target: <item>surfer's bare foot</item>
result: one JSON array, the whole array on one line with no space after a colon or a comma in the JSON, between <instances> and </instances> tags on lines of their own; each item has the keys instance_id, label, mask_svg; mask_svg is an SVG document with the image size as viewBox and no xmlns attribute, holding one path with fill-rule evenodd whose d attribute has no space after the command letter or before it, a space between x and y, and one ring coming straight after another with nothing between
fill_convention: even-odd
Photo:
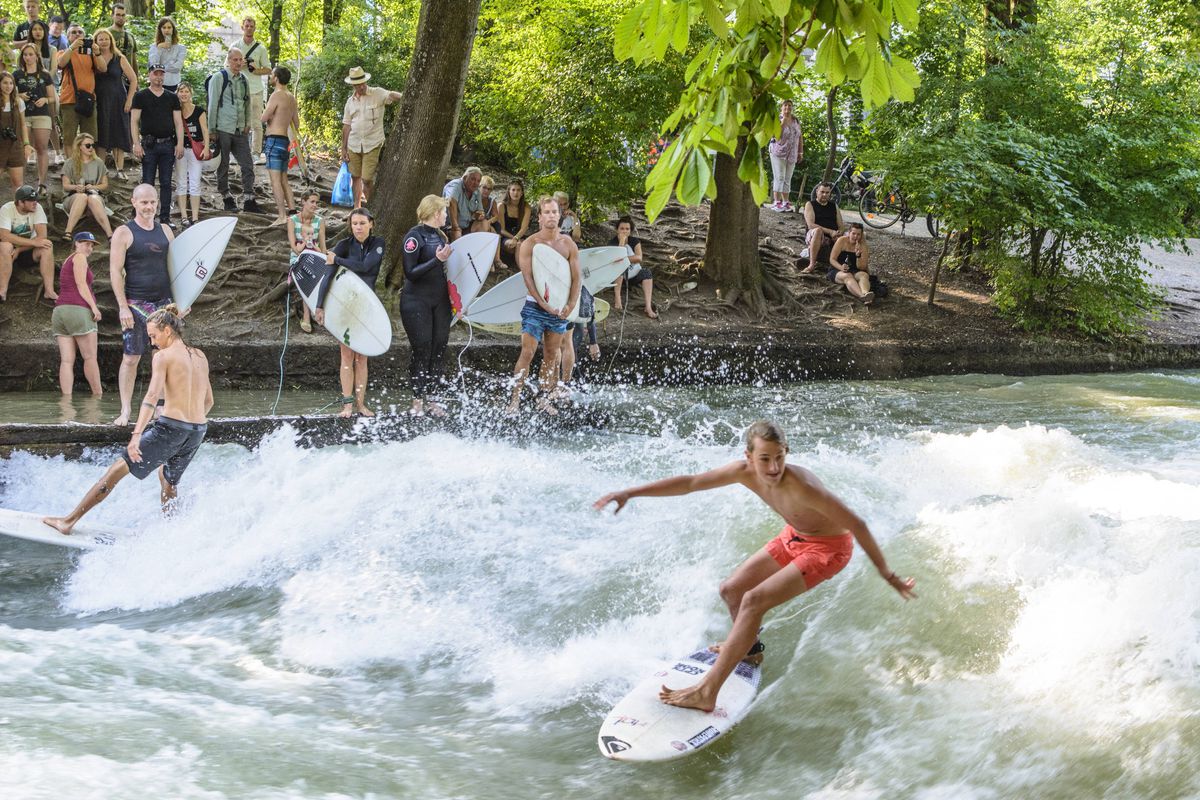
<instances>
[{"instance_id":1,"label":"surfer's bare foot","mask_svg":"<svg viewBox=\"0 0 1200 800\"><path fill-rule=\"evenodd\" d=\"M71 535L75 523L68 522L66 518L58 517L46 517L41 521L45 524L57 530L64 535Z\"/></svg>"},{"instance_id":2,"label":"surfer's bare foot","mask_svg":"<svg viewBox=\"0 0 1200 800\"><path fill-rule=\"evenodd\" d=\"M748 653L740 660L754 666L760 666L763 661L765 648L761 641L756 641ZM708 648L710 652L716 653L720 653L724 643L718 643L712 645Z\"/></svg>"},{"instance_id":3,"label":"surfer's bare foot","mask_svg":"<svg viewBox=\"0 0 1200 800\"><path fill-rule=\"evenodd\" d=\"M428 411L431 416L441 418L446 416L447 412L444 406L436 402L430 401L428 404Z\"/></svg>"},{"instance_id":4,"label":"surfer's bare foot","mask_svg":"<svg viewBox=\"0 0 1200 800\"><path fill-rule=\"evenodd\" d=\"M651 308L647 308L643 310L645 314L649 319L654 320L658 319L659 317L658 313Z\"/></svg>"},{"instance_id":5,"label":"surfer's bare foot","mask_svg":"<svg viewBox=\"0 0 1200 800\"><path fill-rule=\"evenodd\" d=\"M278 217L270 223L269 223L268 227L275 227L285 225L288 221L286 217Z\"/></svg>"},{"instance_id":6,"label":"surfer's bare foot","mask_svg":"<svg viewBox=\"0 0 1200 800\"><path fill-rule=\"evenodd\" d=\"M125 426L129 424L129 411L123 411L118 417L114 419L112 424L118 426Z\"/></svg>"},{"instance_id":7,"label":"surfer's bare foot","mask_svg":"<svg viewBox=\"0 0 1200 800\"><path fill-rule=\"evenodd\" d=\"M423 401L415 398L408 413L413 416L424 416L425 410Z\"/></svg>"},{"instance_id":8,"label":"surfer's bare foot","mask_svg":"<svg viewBox=\"0 0 1200 800\"><path fill-rule=\"evenodd\" d=\"M350 418L353 414L353 407L349 404L344 404L341 411L336 415L340 418Z\"/></svg>"},{"instance_id":9,"label":"surfer's bare foot","mask_svg":"<svg viewBox=\"0 0 1200 800\"><path fill-rule=\"evenodd\" d=\"M356 413L362 416L367 417L374 417L376 414L364 405L361 405L356 408Z\"/></svg>"},{"instance_id":10,"label":"surfer's bare foot","mask_svg":"<svg viewBox=\"0 0 1200 800\"><path fill-rule=\"evenodd\" d=\"M514 398L506 407L504 412L506 416L513 417L519 413L520 403L519 398Z\"/></svg>"},{"instance_id":11,"label":"surfer's bare foot","mask_svg":"<svg viewBox=\"0 0 1200 800\"><path fill-rule=\"evenodd\" d=\"M665 686L661 687L659 698L663 703L679 707L694 708L710 714L714 709L716 702L716 694L707 689L703 683L677 690L672 690Z\"/></svg>"},{"instance_id":12,"label":"surfer's bare foot","mask_svg":"<svg viewBox=\"0 0 1200 800\"><path fill-rule=\"evenodd\" d=\"M553 404L549 398L546 398L538 401L537 406L539 412L550 416L554 416L558 415L559 411Z\"/></svg>"}]
</instances>

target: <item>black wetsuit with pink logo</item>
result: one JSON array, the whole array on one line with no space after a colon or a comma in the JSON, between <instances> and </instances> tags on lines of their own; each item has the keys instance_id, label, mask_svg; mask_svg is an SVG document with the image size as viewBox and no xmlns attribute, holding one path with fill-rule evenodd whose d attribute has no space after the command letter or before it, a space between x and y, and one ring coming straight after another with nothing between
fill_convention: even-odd
<instances>
[{"instance_id":1,"label":"black wetsuit with pink logo","mask_svg":"<svg viewBox=\"0 0 1200 800\"><path fill-rule=\"evenodd\" d=\"M401 321L410 344L410 384L414 397L423 399L444 381L444 358L452 315L451 297L443 262L437 258L437 250L447 243L444 234L436 228L420 223L406 233L402 243L405 281L400 300Z\"/></svg>"}]
</instances>

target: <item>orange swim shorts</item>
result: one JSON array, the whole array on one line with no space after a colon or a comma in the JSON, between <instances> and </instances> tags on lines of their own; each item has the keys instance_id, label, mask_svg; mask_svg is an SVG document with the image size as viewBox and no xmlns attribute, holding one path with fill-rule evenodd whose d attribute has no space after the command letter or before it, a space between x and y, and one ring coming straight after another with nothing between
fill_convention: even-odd
<instances>
[{"instance_id":1,"label":"orange swim shorts","mask_svg":"<svg viewBox=\"0 0 1200 800\"><path fill-rule=\"evenodd\" d=\"M854 537L849 533L835 537L803 535L787 524L780 534L765 545L766 552L782 567L792 564L800 570L805 579L807 589L811 590L814 586L834 576L848 564L853 551Z\"/></svg>"}]
</instances>

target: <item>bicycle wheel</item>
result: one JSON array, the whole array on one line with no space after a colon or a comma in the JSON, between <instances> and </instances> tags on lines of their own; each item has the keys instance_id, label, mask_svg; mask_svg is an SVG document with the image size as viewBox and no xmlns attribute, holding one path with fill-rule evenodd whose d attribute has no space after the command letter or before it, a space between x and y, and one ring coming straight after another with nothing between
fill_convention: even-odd
<instances>
[{"instance_id":1,"label":"bicycle wheel","mask_svg":"<svg viewBox=\"0 0 1200 800\"><path fill-rule=\"evenodd\" d=\"M906 207L905 201L898 189L892 189L879 194L873 187L862 194L860 209L860 213L864 222L871 227L877 229L885 229L895 224L900 218Z\"/></svg>"},{"instance_id":2,"label":"bicycle wheel","mask_svg":"<svg viewBox=\"0 0 1200 800\"><path fill-rule=\"evenodd\" d=\"M940 230L941 222L939 218L932 214L927 213L925 219L927 230L934 239L940 238Z\"/></svg>"}]
</instances>

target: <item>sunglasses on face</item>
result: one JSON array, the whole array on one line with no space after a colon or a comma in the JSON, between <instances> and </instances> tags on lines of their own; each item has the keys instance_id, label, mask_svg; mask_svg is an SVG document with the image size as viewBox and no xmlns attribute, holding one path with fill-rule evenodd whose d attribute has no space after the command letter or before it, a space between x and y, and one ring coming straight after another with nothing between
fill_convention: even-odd
<instances>
[{"instance_id":1,"label":"sunglasses on face","mask_svg":"<svg viewBox=\"0 0 1200 800\"><path fill-rule=\"evenodd\" d=\"M94 144L89 142L85 143L81 143L81 147L85 148L86 149L92 149L94 148Z\"/></svg>"}]
</instances>

